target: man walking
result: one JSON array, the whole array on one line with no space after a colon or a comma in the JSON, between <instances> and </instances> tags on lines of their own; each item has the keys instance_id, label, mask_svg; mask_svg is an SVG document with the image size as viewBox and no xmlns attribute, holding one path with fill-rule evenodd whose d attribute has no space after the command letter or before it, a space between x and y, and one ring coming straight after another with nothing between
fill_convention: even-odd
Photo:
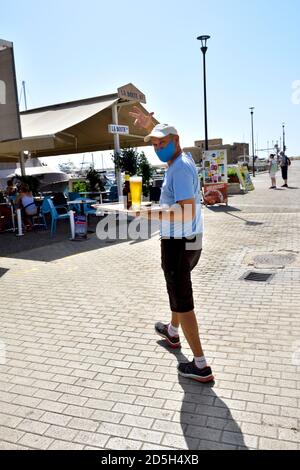
<instances>
[{"instance_id":1,"label":"man walking","mask_svg":"<svg viewBox=\"0 0 300 470\"><path fill-rule=\"evenodd\" d=\"M155 324L155 332L163 338L172 349L181 347L179 332L180 325L194 356L192 362L178 364L178 371L180 375L202 382L208 382L214 380L211 369L207 364L201 344L196 316L194 310L194 304L191 277L191 272L200 259L202 248L202 224L200 190L200 183L196 167L192 158L182 152L178 134L175 128L166 124L159 124L153 128L152 119L153 112L147 116L136 106L131 114L135 119L135 124L148 130L149 134L144 141L151 142L159 159L168 165L161 191L160 205L170 208L166 211L150 213L146 216L160 219L161 245L161 258L169 299L172 314L170 323L166 324L159 322Z\"/></svg>"},{"instance_id":2,"label":"man walking","mask_svg":"<svg viewBox=\"0 0 300 470\"><path fill-rule=\"evenodd\" d=\"M283 181L284 179L284 184L281 186L288 188L288 167L290 163L290 162L289 158L284 154L286 153L282 151L281 153L280 151L279 163L281 168L282 176Z\"/></svg>"}]
</instances>

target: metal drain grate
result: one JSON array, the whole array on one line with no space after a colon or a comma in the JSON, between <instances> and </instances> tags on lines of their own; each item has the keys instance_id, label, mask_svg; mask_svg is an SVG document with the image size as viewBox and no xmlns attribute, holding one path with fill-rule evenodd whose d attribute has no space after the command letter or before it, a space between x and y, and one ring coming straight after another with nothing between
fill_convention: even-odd
<instances>
[{"instance_id":1,"label":"metal drain grate","mask_svg":"<svg viewBox=\"0 0 300 470\"><path fill-rule=\"evenodd\" d=\"M280 265L284 266L290 264L292 264L296 259L296 255L292 253L285 254L279 253L264 253L266 254L257 255L253 257L253 260L255 264L260 265L264 265L275 266Z\"/></svg>"},{"instance_id":2,"label":"metal drain grate","mask_svg":"<svg viewBox=\"0 0 300 470\"><path fill-rule=\"evenodd\" d=\"M247 273L241 278L247 281L264 282L270 281L273 277L274 275L275 274L250 271L250 272Z\"/></svg>"},{"instance_id":3,"label":"metal drain grate","mask_svg":"<svg viewBox=\"0 0 300 470\"><path fill-rule=\"evenodd\" d=\"M0 277L2 277L7 271L8 273L8 269L2 268L0 268Z\"/></svg>"}]
</instances>

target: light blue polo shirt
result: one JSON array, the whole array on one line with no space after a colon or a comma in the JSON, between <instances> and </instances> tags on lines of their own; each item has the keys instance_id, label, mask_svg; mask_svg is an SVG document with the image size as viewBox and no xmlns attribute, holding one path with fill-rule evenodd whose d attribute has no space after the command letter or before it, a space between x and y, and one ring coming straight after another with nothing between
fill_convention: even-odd
<instances>
[{"instance_id":1,"label":"light blue polo shirt","mask_svg":"<svg viewBox=\"0 0 300 470\"><path fill-rule=\"evenodd\" d=\"M187 222L176 222L162 221L160 225L161 237L172 237L179 238L188 237L199 234L203 232L203 226L201 210L200 182L195 162L190 154L182 153L166 171L163 183L161 190L160 205L165 206L171 206L182 200L191 199L195 198L196 206L196 215L194 219Z\"/></svg>"}]
</instances>

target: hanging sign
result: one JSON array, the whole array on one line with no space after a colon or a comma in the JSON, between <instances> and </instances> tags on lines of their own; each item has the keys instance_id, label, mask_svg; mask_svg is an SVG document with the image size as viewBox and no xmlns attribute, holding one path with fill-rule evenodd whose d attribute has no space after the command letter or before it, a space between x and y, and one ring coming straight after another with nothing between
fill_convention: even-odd
<instances>
[{"instance_id":1,"label":"hanging sign","mask_svg":"<svg viewBox=\"0 0 300 470\"><path fill-rule=\"evenodd\" d=\"M142 103L146 104L146 96L131 83L128 84L119 88L118 89L118 94L119 98L129 101L133 101Z\"/></svg>"},{"instance_id":2,"label":"hanging sign","mask_svg":"<svg viewBox=\"0 0 300 470\"><path fill-rule=\"evenodd\" d=\"M129 133L129 127L124 125L120 125L110 124L108 127L108 132L112 134L128 135Z\"/></svg>"}]
</instances>

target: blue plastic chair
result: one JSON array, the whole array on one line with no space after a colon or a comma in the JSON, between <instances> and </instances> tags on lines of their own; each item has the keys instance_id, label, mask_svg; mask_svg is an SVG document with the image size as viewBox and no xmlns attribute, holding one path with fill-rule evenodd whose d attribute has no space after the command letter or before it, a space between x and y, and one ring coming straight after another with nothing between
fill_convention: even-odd
<instances>
[{"instance_id":1,"label":"blue plastic chair","mask_svg":"<svg viewBox=\"0 0 300 470\"><path fill-rule=\"evenodd\" d=\"M87 204L89 203L85 204L84 205L84 214L87 215L95 215L97 211L97 210L91 207L91 204ZM96 201L95 202L96 204Z\"/></svg>"},{"instance_id":2,"label":"blue plastic chair","mask_svg":"<svg viewBox=\"0 0 300 470\"><path fill-rule=\"evenodd\" d=\"M64 214L64 211L68 211L67 198L67 196L63 193L65 192L57 192L59 193L54 193L54 195L52 199L54 205L59 215L60 214Z\"/></svg>"},{"instance_id":3,"label":"blue plastic chair","mask_svg":"<svg viewBox=\"0 0 300 470\"><path fill-rule=\"evenodd\" d=\"M110 187L109 194L109 201L112 202L118 202L118 189L117 185L113 185Z\"/></svg>"},{"instance_id":4,"label":"blue plastic chair","mask_svg":"<svg viewBox=\"0 0 300 470\"><path fill-rule=\"evenodd\" d=\"M33 228L42 228L46 230L47 230L47 224L44 213L42 212L42 208L41 206L37 208L37 214L30 216L29 216L32 222Z\"/></svg>"},{"instance_id":5,"label":"blue plastic chair","mask_svg":"<svg viewBox=\"0 0 300 470\"><path fill-rule=\"evenodd\" d=\"M62 220L67 219L70 217L69 213L62 214L58 214L56 209L51 199L49 198L45 198L42 205L41 209L41 213L46 214L50 213L51 217L51 237L56 232L57 222L57 220Z\"/></svg>"},{"instance_id":6,"label":"blue plastic chair","mask_svg":"<svg viewBox=\"0 0 300 470\"><path fill-rule=\"evenodd\" d=\"M68 199L71 201L78 199L82 199L79 193L77 192L69 192L68 195Z\"/></svg>"}]
</instances>

